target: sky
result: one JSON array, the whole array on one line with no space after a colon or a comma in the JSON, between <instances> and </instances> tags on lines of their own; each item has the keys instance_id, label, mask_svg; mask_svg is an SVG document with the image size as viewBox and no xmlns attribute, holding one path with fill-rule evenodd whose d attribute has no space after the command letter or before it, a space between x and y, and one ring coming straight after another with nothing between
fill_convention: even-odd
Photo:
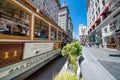
<instances>
[{"instance_id":1,"label":"sky","mask_svg":"<svg viewBox=\"0 0 120 80\"><path fill-rule=\"evenodd\" d=\"M64 0L60 0L61 5L64 1L66 1L66 2L69 9L71 19L72 17L73 29L74 31L78 38L78 30L79 24L83 24L83 25L87 26L87 20L86 7L86 0Z\"/></svg>"}]
</instances>

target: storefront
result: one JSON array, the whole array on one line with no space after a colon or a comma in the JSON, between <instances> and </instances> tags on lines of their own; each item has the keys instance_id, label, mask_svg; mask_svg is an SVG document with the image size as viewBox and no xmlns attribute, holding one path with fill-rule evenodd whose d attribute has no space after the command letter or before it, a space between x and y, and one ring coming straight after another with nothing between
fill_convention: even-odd
<instances>
[{"instance_id":1,"label":"storefront","mask_svg":"<svg viewBox=\"0 0 120 80\"><path fill-rule=\"evenodd\" d=\"M116 37L115 33L116 27L116 21L114 21L114 22L105 26L102 30L102 35L103 43L103 47L106 48L116 49Z\"/></svg>"},{"instance_id":2,"label":"storefront","mask_svg":"<svg viewBox=\"0 0 120 80\"><path fill-rule=\"evenodd\" d=\"M120 51L120 18L118 19L116 24L117 28L115 31L116 35L116 40L117 50Z\"/></svg>"},{"instance_id":3,"label":"storefront","mask_svg":"<svg viewBox=\"0 0 120 80\"><path fill-rule=\"evenodd\" d=\"M102 29L102 33L103 43L104 48L109 48L116 49L120 51L120 18L118 18L118 19L111 23L107 25Z\"/></svg>"},{"instance_id":4,"label":"storefront","mask_svg":"<svg viewBox=\"0 0 120 80\"><path fill-rule=\"evenodd\" d=\"M96 30L90 34L88 34L88 41L94 43L95 43L95 38Z\"/></svg>"},{"instance_id":5,"label":"storefront","mask_svg":"<svg viewBox=\"0 0 120 80\"><path fill-rule=\"evenodd\" d=\"M95 42L97 47L102 47L102 37L101 39L102 35L101 31L100 29L97 33L96 31L95 38Z\"/></svg>"},{"instance_id":6,"label":"storefront","mask_svg":"<svg viewBox=\"0 0 120 80\"><path fill-rule=\"evenodd\" d=\"M116 40L117 50L120 51L120 29L118 30L116 30Z\"/></svg>"},{"instance_id":7,"label":"storefront","mask_svg":"<svg viewBox=\"0 0 120 80\"><path fill-rule=\"evenodd\" d=\"M105 42L104 48L109 48L116 49L116 44L115 39L116 41L115 35L109 35L111 36L104 37L104 44Z\"/></svg>"}]
</instances>

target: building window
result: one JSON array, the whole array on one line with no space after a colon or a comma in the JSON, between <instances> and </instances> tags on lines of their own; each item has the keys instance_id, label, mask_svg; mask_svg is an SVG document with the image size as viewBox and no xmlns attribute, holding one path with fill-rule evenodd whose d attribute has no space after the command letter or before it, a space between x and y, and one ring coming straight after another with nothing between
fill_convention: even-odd
<instances>
[{"instance_id":1,"label":"building window","mask_svg":"<svg viewBox=\"0 0 120 80\"><path fill-rule=\"evenodd\" d=\"M45 3L43 2L44 7L45 5Z\"/></svg>"},{"instance_id":2,"label":"building window","mask_svg":"<svg viewBox=\"0 0 120 80\"><path fill-rule=\"evenodd\" d=\"M102 0L102 3L104 7L105 5L105 0Z\"/></svg>"},{"instance_id":3,"label":"building window","mask_svg":"<svg viewBox=\"0 0 120 80\"><path fill-rule=\"evenodd\" d=\"M104 28L104 32L107 33L107 28Z\"/></svg>"},{"instance_id":4,"label":"building window","mask_svg":"<svg viewBox=\"0 0 120 80\"><path fill-rule=\"evenodd\" d=\"M116 29L116 24L115 26L116 22L117 21L113 22L114 23L110 24L110 31L112 31Z\"/></svg>"},{"instance_id":5,"label":"building window","mask_svg":"<svg viewBox=\"0 0 120 80\"><path fill-rule=\"evenodd\" d=\"M61 17L66 16L64 15L66 14L62 14L62 15L59 16Z\"/></svg>"},{"instance_id":6,"label":"building window","mask_svg":"<svg viewBox=\"0 0 120 80\"><path fill-rule=\"evenodd\" d=\"M111 44L115 44L115 37L113 35L111 38Z\"/></svg>"},{"instance_id":7,"label":"building window","mask_svg":"<svg viewBox=\"0 0 120 80\"><path fill-rule=\"evenodd\" d=\"M120 18L118 18L117 20L117 24L116 22L117 29L120 29Z\"/></svg>"},{"instance_id":8,"label":"building window","mask_svg":"<svg viewBox=\"0 0 120 80\"><path fill-rule=\"evenodd\" d=\"M98 17L98 12L96 10L96 14Z\"/></svg>"},{"instance_id":9,"label":"building window","mask_svg":"<svg viewBox=\"0 0 120 80\"><path fill-rule=\"evenodd\" d=\"M98 10L100 14L100 6L98 9Z\"/></svg>"},{"instance_id":10,"label":"building window","mask_svg":"<svg viewBox=\"0 0 120 80\"><path fill-rule=\"evenodd\" d=\"M96 1L99 3L99 0Z\"/></svg>"},{"instance_id":11,"label":"building window","mask_svg":"<svg viewBox=\"0 0 120 80\"><path fill-rule=\"evenodd\" d=\"M97 3L95 3L96 8L97 7Z\"/></svg>"}]
</instances>

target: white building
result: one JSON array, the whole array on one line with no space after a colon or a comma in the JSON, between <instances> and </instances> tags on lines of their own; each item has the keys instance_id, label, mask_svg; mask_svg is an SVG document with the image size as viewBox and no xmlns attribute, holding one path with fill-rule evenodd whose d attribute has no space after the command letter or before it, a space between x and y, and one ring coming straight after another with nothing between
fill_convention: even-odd
<instances>
[{"instance_id":1,"label":"white building","mask_svg":"<svg viewBox=\"0 0 120 80\"><path fill-rule=\"evenodd\" d=\"M77 37L74 31L73 32L73 41L76 41L77 39Z\"/></svg>"},{"instance_id":2,"label":"white building","mask_svg":"<svg viewBox=\"0 0 120 80\"><path fill-rule=\"evenodd\" d=\"M119 24L120 26L120 0L87 0L87 5L86 3L87 9L87 18L88 24L87 24L89 28L88 33L89 33L90 41L94 42L99 43L104 47L111 48L118 48L116 49L120 50L120 45L117 44L120 44L120 36L119 38L120 33L119 30L120 32L119 28L120 30Z\"/></svg>"},{"instance_id":3,"label":"white building","mask_svg":"<svg viewBox=\"0 0 120 80\"><path fill-rule=\"evenodd\" d=\"M50 18L56 23L58 23L58 14L60 6L60 4L59 0L28 0L32 3L45 14Z\"/></svg>"},{"instance_id":4,"label":"white building","mask_svg":"<svg viewBox=\"0 0 120 80\"><path fill-rule=\"evenodd\" d=\"M79 41L83 42L82 41L85 39L83 38L87 38L88 33L87 32L87 27L85 25L81 24L79 26L79 30L78 28L79 32L78 30L79 34Z\"/></svg>"},{"instance_id":5,"label":"white building","mask_svg":"<svg viewBox=\"0 0 120 80\"><path fill-rule=\"evenodd\" d=\"M79 32L78 30L80 36L81 35L87 35L88 34L87 31L87 27L85 25L81 24L79 26Z\"/></svg>"}]
</instances>

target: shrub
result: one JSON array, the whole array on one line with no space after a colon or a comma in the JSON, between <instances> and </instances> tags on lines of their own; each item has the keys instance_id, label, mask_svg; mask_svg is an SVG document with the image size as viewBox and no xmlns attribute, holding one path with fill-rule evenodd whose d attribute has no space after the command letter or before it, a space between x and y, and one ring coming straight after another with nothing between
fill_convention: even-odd
<instances>
[{"instance_id":1,"label":"shrub","mask_svg":"<svg viewBox=\"0 0 120 80\"><path fill-rule=\"evenodd\" d=\"M63 56L68 59L68 63L71 63L73 67L75 72L76 72L77 68L77 65L76 60L79 55L81 55L82 48L78 42L72 42L71 44L67 44L67 45L63 47L62 52L62 56Z\"/></svg>"},{"instance_id":2,"label":"shrub","mask_svg":"<svg viewBox=\"0 0 120 80\"><path fill-rule=\"evenodd\" d=\"M75 74L69 71L65 71L67 72L63 72L57 75L56 74L53 80L79 80L79 78L77 78Z\"/></svg>"},{"instance_id":3,"label":"shrub","mask_svg":"<svg viewBox=\"0 0 120 80\"><path fill-rule=\"evenodd\" d=\"M77 56L81 55L82 48L80 44L78 42L74 42L70 44L75 48L75 53L74 51L73 55Z\"/></svg>"}]
</instances>

